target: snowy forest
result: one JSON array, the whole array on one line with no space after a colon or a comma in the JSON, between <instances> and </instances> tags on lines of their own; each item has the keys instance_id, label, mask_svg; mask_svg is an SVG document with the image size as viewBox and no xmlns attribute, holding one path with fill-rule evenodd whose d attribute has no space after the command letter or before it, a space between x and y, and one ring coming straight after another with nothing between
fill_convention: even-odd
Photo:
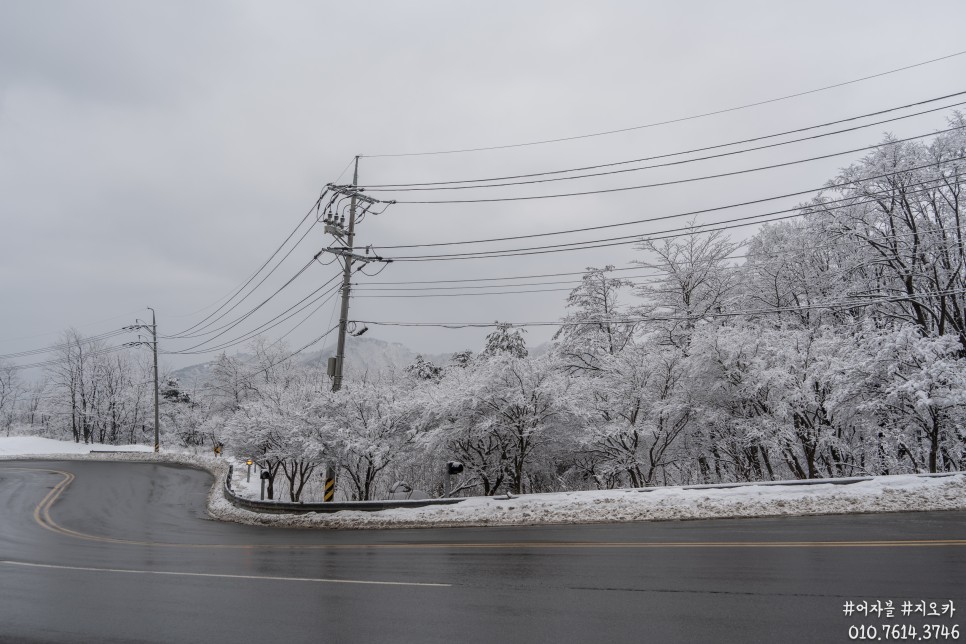
<instances>
[{"instance_id":1,"label":"snowy forest","mask_svg":"<svg viewBox=\"0 0 966 644\"><path fill-rule=\"evenodd\" d=\"M174 379L161 379L161 429L163 447L223 444L237 457L253 457L291 501L299 500L307 481L327 463L336 466L340 490L352 500L382 499L396 480L440 496L444 463L455 459L466 466L453 491L466 495L951 471L966 467L966 259L962 217L966 214L966 120L959 114L932 143L885 141L872 153L839 172L821 193L782 221L765 225L744 243L696 223L676 236L640 239L637 262L651 277L631 282L612 266L589 267L566 301L566 312L546 353L530 355L525 330L500 323L479 347L455 354L446 365L418 359L406 368L372 373L355 364L341 391L332 393L326 372L287 360L290 348L266 338L256 340L246 360L221 354L206 385L188 391ZM60 354L45 367L43 377L29 382L12 362L0 363L0 431L110 444L154 441L153 381L144 349L105 353L100 339L65 333Z\"/></svg>"}]
</instances>

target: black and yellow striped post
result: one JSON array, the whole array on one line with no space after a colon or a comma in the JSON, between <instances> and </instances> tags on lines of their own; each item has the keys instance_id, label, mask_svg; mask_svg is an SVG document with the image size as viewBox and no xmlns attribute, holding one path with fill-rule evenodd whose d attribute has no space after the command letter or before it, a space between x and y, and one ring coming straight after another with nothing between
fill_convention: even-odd
<instances>
[{"instance_id":1,"label":"black and yellow striped post","mask_svg":"<svg viewBox=\"0 0 966 644\"><path fill-rule=\"evenodd\" d=\"M326 466L324 478L325 478L323 502L331 502L334 500L335 486L335 474L334 469L330 466Z\"/></svg>"}]
</instances>

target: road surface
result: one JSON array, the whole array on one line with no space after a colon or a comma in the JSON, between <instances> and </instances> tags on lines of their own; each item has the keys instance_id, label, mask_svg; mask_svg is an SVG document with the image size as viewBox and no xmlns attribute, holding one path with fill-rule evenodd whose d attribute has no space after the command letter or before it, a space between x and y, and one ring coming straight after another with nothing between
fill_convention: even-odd
<instances>
[{"instance_id":1,"label":"road surface","mask_svg":"<svg viewBox=\"0 0 966 644\"><path fill-rule=\"evenodd\" d=\"M388 642L846 642L864 626L916 626L921 639L926 624L966 626L966 513L957 512L583 525L368 531L292 530L229 524L208 519L204 507L212 476L193 469L142 463L21 461L0 463L0 642ZM954 604L954 616L901 615L902 601ZM893 600L894 617L844 614L846 603Z\"/></svg>"}]
</instances>

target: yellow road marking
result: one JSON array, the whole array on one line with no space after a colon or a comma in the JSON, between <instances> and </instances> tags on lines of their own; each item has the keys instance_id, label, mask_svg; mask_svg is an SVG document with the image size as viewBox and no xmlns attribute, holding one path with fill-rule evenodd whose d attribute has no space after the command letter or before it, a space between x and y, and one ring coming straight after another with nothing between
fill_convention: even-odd
<instances>
[{"instance_id":1,"label":"yellow road marking","mask_svg":"<svg viewBox=\"0 0 966 644\"><path fill-rule=\"evenodd\" d=\"M406 582L312 578L226 574L161 571L84 567L33 563L4 560L0 560L0 565L5 565L38 568L92 572L154 575L200 577L270 581L286 581L344 584L438 587L451 587L453 584L420 582Z\"/></svg>"},{"instance_id":2,"label":"yellow road marking","mask_svg":"<svg viewBox=\"0 0 966 644\"><path fill-rule=\"evenodd\" d=\"M72 473L58 470L30 468L4 468L59 474L64 477L40 502L33 513L35 521L46 529L62 535L84 540L126 545L179 548L246 549L473 549L485 550L492 549L683 549L706 548L857 548L966 546L966 539L898 540L828 541L707 541L685 542L515 542L477 543L467 542L352 544L191 544L156 542L121 539L84 533L59 526L50 515L50 509L75 477Z\"/></svg>"}]
</instances>

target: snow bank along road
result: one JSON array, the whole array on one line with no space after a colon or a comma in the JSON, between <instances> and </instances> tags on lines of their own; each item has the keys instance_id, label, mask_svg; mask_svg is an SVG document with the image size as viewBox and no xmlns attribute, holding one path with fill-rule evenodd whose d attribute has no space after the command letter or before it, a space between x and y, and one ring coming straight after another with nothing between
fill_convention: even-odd
<instances>
[{"instance_id":1,"label":"snow bank along road","mask_svg":"<svg viewBox=\"0 0 966 644\"><path fill-rule=\"evenodd\" d=\"M500 527L375 531L312 531L221 523L208 519L204 502L213 479L203 471L160 464L38 460L0 463L0 641L337 642L594 642L599 641L706 642L847 642L851 627L893 625L958 627L966 626L966 512L903 513L569 526ZM846 602L893 601L895 617L843 613ZM901 615L903 601L955 605L953 616Z\"/></svg>"}]
</instances>

